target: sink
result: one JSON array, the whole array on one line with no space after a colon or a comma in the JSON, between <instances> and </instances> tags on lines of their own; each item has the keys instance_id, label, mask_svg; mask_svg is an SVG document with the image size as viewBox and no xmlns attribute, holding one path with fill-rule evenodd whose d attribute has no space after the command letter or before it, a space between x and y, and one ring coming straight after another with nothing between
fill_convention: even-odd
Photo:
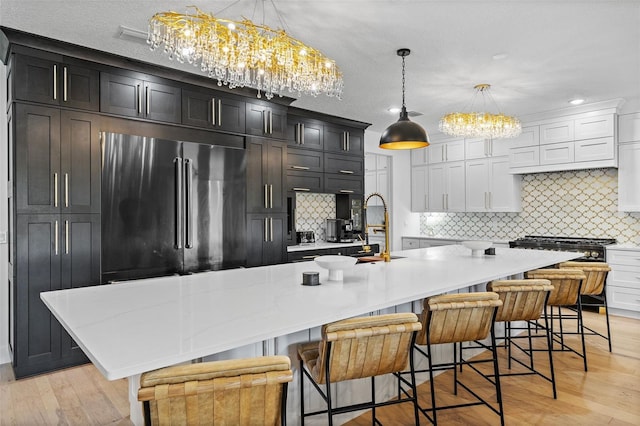
<instances>
[{"instance_id":1,"label":"sink","mask_svg":"<svg viewBox=\"0 0 640 426\"><path fill-rule=\"evenodd\" d=\"M373 255L369 255L367 256L361 256L357 258L357 263L368 263L375 262L384 261L382 257ZM392 256L394 255L390 256L390 260L406 258L403 256Z\"/></svg>"}]
</instances>

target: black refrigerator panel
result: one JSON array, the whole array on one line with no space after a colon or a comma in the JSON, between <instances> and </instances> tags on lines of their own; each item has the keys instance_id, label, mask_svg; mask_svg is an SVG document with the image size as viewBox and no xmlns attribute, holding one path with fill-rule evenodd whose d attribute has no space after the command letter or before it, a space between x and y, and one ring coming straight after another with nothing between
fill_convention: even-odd
<instances>
[{"instance_id":1,"label":"black refrigerator panel","mask_svg":"<svg viewBox=\"0 0 640 426\"><path fill-rule=\"evenodd\" d=\"M245 162L244 150L114 133L105 133L103 144L102 203L102 280L109 281L186 273L242 266L246 255L244 238Z\"/></svg>"}]
</instances>

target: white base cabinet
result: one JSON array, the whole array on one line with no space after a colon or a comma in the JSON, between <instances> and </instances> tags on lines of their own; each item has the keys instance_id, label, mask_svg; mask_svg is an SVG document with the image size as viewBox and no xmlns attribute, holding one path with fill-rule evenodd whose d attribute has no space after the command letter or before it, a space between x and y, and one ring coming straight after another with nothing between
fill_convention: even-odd
<instances>
[{"instance_id":1,"label":"white base cabinet","mask_svg":"<svg viewBox=\"0 0 640 426\"><path fill-rule=\"evenodd\" d=\"M637 318L640 318L640 248L631 249L613 248L607 250L607 262L611 268L608 276L606 288L607 299L607 303L611 313Z\"/></svg>"}]
</instances>

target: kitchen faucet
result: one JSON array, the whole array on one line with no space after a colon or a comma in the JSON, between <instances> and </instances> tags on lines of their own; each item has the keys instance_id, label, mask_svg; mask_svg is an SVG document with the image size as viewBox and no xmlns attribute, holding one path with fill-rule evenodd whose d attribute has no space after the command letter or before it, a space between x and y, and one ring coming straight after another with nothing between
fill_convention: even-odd
<instances>
[{"instance_id":1,"label":"kitchen faucet","mask_svg":"<svg viewBox=\"0 0 640 426\"><path fill-rule=\"evenodd\" d=\"M364 202L363 210L365 211L365 237L368 244L368 234L370 227L374 233L384 232L385 236L385 245L384 250L381 251L380 256L385 262L390 262L391 259L389 249L389 218L387 206L386 202L380 193L374 192L367 196ZM384 210L384 220L382 224L376 224L370 225L366 223L366 214L367 204L370 198L375 196L379 197L382 202Z\"/></svg>"}]
</instances>

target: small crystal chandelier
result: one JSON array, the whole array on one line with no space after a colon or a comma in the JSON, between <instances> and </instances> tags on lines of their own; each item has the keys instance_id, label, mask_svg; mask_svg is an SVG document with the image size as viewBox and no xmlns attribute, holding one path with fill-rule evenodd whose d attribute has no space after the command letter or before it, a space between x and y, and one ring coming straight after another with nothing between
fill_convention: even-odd
<instances>
[{"instance_id":1,"label":"small crystal chandelier","mask_svg":"<svg viewBox=\"0 0 640 426\"><path fill-rule=\"evenodd\" d=\"M473 87L477 90L469 108L464 109L472 112L457 112L449 113L442 117L439 123L439 129L444 133L455 136L464 137L472 137L488 139L511 138L520 135L522 130L520 120L515 117L506 115L500 112L496 114L487 112L486 105L487 96L495 106L497 111L500 111L495 101L489 92L490 84L479 84ZM475 112L473 106L479 94L483 99L483 112Z\"/></svg>"},{"instance_id":2,"label":"small crystal chandelier","mask_svg":"<svg viewBox=\"0 0 640 426\"><path fill-rule=\"evenodd\" d=\"M275 30L265 25L258 25L247 19L235 21L218 18L202 11L194 6L190 6L194 13L181 14L174 12L157 13L150 19L148 43L152 51L162 46L165 54L181 63L186 62L198 67L211 78L218 79L218 86L227 85L232 88L249 86L258 89L258 98L262 90L269 100L276 94L282 96L285 90L291 93L314 95L323 94L340 98L343 90L342 74L333 60L327 58L319 51L290 36L282 29Z\"/></svg>"}]
</instances>

